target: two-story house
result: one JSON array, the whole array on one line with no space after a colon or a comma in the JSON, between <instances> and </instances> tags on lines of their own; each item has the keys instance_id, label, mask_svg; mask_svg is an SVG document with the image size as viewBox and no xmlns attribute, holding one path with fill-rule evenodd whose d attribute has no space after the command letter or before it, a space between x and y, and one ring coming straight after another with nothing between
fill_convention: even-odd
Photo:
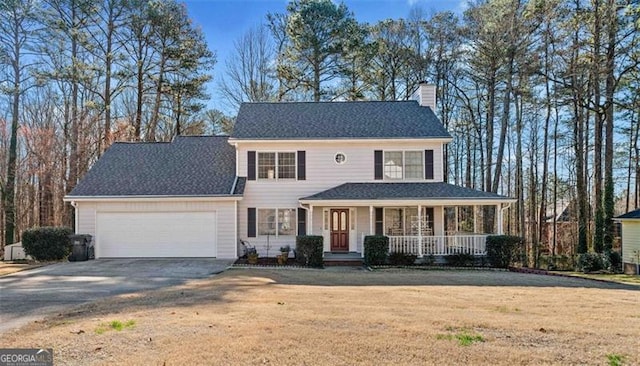
<instances>
[{"instance_id":1,"label":"two-story house","mask_svg":"<svg viewBox=\"0 0 640 366\"><path fill-rule=\"evenodd\" d=\"M368 102L272 103L246 103L241 106L233 133L228 137L176 137L171 143L115 143L101 158L66 198L76 208L76 232L95 236L96 257L201 257L237 258L239 239L248 241L264 255L269 247L274 254L281 245L295 246L295 235L323 235L325 253L349 253L362 256L364 235L383 234L390 237L391 250L410 252L420 255L444 255L460 252L483 254L485 238L473 217L473 228L464 230L446 223L445 208L493 206L498 234L502 231L502 210L514 200L498 195L443 183L443 147L452 139L434 113L435 87L422 83L411 101Z\"/></svg>"}]
</instances>

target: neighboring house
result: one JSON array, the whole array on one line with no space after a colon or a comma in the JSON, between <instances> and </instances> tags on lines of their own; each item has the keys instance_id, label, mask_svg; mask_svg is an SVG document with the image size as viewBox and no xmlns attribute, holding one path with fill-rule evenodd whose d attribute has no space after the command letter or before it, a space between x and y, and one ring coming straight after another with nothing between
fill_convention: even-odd
<instances>
[{"instance_id":1,"label":"neighboring house","mask_svg":"<svg viewBox=\"0 0 640 366\"><path fill-rule=\"evenodd\" d=\"M499 195L443 183L443 147L452 139L434 113L436 87L422 83L413 101L383 102L247 103L240 107L234 131L230 137L177 137L170 143L115 143L101 158L66 198L76 208L76 232L95 236L96 257L204 257L237 258L239 239L250 241L264 255L269 247L274 254L282 244L294 246L296 235L323 235L325 253L350 253L362 256L364 235L383 234L390 237L391 250L412 252L418 255L444 255L462 252L484 254L485 235L480 234L474 217L473 233L445 229L445 207L461 207L492 206L496 208L497 232L502 233L502 210L515 200Z\"/></svg>"},{"instance_id":2,"label":"neighboring house","mask_svg":"<svg viewBox=\"0 0 640 366\"><path fill-rule=\"evenodd\" d=\"M639 268L640 264L640 209L635 210L616 217L615 220L620 222L622 227L622 259L624 272L630 274L640 274Z\"/></svg>"}]
</instances>

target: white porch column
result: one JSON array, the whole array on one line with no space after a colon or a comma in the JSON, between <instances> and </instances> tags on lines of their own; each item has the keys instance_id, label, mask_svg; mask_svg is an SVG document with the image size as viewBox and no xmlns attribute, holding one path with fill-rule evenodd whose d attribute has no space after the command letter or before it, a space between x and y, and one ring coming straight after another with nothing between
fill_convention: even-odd
<instances>
[{"instance_id":1,"label":"white porch column","mask_svg":"<svg viewBox=\"0 0 640 366\"><path fill-rule=\"evenodd\" d=\"M496 205L497 229L497 233L498 235L502 235L503 233L503 213L501 209L501 204L497 204L499 205Z\"/></svg>"},{"instance_id":2,"label":"white porch column","mask_svg":"<svg viewBox=\"0 0 640 366\"><path fill-rule=\"evenodd\" d=\"M370 235L374 235L375 234L374 227L375 214L373 206L369 206L369 212L370 216L369 225L369 233Z\"/></svg>"},{"instance_id":3,"label":"white porch column","mask_svg":"<svg viewBox=\"0 0 640 366\"><path fill-rule=\"evenodd\" d=\"M309 208L308 213L309 211L307 227L308 225L308 227L307 231L308 235L313 235L313 205L310 205Z\"/></svg>"},{"instance_id":4,"label":"white porch column","mask_svg":"<svg viewBox=\"0 0 640 366\"><path fill-rule=\"evenodd\" d=\"M422 231L423 233L422 224L422 205L419 204L418 207L418 256L421 257L423 256L423 250Z\"/></svg>"}]
</instances>

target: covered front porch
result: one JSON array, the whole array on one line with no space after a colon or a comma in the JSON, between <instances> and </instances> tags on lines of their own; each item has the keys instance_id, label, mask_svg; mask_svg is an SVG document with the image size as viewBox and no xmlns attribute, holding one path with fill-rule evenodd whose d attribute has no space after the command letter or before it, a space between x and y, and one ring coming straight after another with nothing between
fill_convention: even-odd
<instances>
[{"instance_id":1,"label":"covered front porch","mask_svg":"<svg viewBox=\"0 0 640 366\"><path fill-rule=\"evenodd\" d=\"M308 235L323 235L325 253L349 253L364 256L364 238L368 235L386 235L389 239L389 252L400 252L413 254L419 257L436 256L445 256L457 254L485 255L486 236L493 234L503 234L503 212L512 200L502 196L449 185L445 183L353 183L340 186L313 196L301 199L300 204L307 212L306 230ZM413 197L406 193L401 197L385 197L385 193L400 190L406 191L410 187ZM428 197L433 188L442 195L443 185L449 192L450 197ZM366 188L368 194L354 197L354 189ZM460 197L463 193L471 197ZM429 188L426 193L424 188Z\"/></svg>"}]
</instances>

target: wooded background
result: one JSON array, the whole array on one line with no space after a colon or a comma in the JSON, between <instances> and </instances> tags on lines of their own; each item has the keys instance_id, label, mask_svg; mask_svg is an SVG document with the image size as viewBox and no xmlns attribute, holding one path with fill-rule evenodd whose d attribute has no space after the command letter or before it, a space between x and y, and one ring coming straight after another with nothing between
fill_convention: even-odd
<instances>
[{"instance_id":1,"label":"wooded background","mask_svg":"<svg viewBox=\"0 0 640 366\"><path fill-rule=\"evenodd\" d=\"M640 4L629 0L495 0L474 2L460 15L449 12L429 13L416 6L405 19L389 19L373 24L360 23L346 5L325 0L293 0L281 13L265 14L264 24L256 25L235 41L234 53L222 64L223 78L211 81L211 71L217 60L199 28L190 21L185 6L173 0L0 0L0 161L2 204L2 246L19 240L20 231L33 226L73 225L73 210L61 200L113 141L168 141L177 134L229 134L240 102L266 101L407 100L422 80L437 85L437 115L455 138L446 151L445 175L451 183L519 198L507 212L506 231L526 237L530 251L556 251L556 235L547 235L560 219L571 233L569 253L611 249L616 234L612 216L640 207L640 49L639 44ZM211 97L225 102L226 108L208 109L205 104ZM216 83L215 94L207 95L208 82Z\"/></svg>"}]
</instances>

